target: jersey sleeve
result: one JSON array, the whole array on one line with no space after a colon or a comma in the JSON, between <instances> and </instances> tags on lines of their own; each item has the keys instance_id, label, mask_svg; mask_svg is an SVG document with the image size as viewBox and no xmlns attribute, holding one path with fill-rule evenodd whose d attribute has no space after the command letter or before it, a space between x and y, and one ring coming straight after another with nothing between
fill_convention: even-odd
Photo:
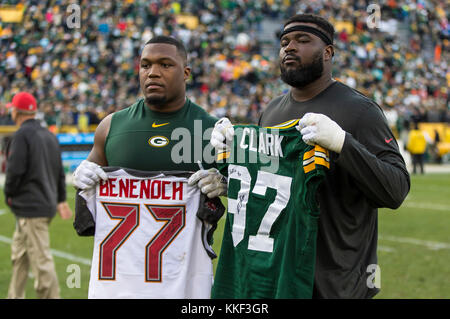
<instances>
[{"instance_id":1,"label":"jersey sleeve","mask_svg":"<svg viewBox=\"0 0 450 319\"><path fill-rule=\"evenodd\" d=\"M305 206L309 208L309 212L313 214L318 214L319 209L317 205L316 196L317 189L325 177L326 173L330 169L330 164L329 151L319 145L315 145L303 154L303 172L305 175L305 187L306 191L304 193L303 199Z\"/></svg>"},{"instance_id":2,"label":"jersey sleeve","mask_svg":"<svg viewBox=\"0 0 450 319\"><path fill-rule=\"evenodd\" d=\"M386 207L394 209L399 207L408 193L410 186L410 182L409 175L406 169L405 163L399 151L398 145L381 112L377 107L369 107L360 117L354 130L351 134L347 132L343 148L335 162L341 166L353 177L358 187L372 203L376 207Z\"/></svg>"},{"instance_id":3,"label":"jersey sleeve","mask_svg":"<svg viewBox=\"0 0 450 319\"><path fill-rule=\"evenodd\" d=\"M215 163L216 167L223 176L228 177L228 166L233 158L234 155L232 153L234 148L236 144L236 133L233 138L233 142L230 150L224 150L217 153L215 157Z\"/></svg>"},{"instance_id":4,"label":"jersey sleeve","mask_svg":"<svg viewBox=\"0 0 450 319\"><path fill-rule=\"evenodd\" d=\"M73 224L74 228L79 236L95 236L95 221L94 217L95 213L95 204L93 205L91 204L95 202L95 191L93 196L87 197L85 193L83 193L79 189L76 194L75 203L75 216Z\"/></svg>"},{"instance_id":5,"label":"jersey sleeve","mask_svg":"<svg viewBox=\"0 0 450 319\"><path fill-rule=\"evenodd\" d=\"M212 259L218 257L211 246L213 243L213 236L214 232L217 228L217 224L220 219L223 215L225 211L225 208L220 199L216 197L209 199L206 195L202 194L200 196L199 208L196 215L202 222L202 228L201 233L202 243L209 257Z\"/></svg>"},{"instance_id":6,"label":"jersey sleeve","mask_svg":"<svg viewBox=\"0 0 450 319\"><path fill-rule=\"evenodd\" d=\"M229 158L230 154L230 152L221 152L223 153L219 153L216 157L216 166L219 171L223 176L228 177L228 164L229 164L227 160Z\"/></svg>"},{"instance_id":7,"label":"jersey sleeve","mask_svg":"<svg viewBox=\"0 0 450 319\"><path fill-rule=\"evenodd\" d=\"M323 171L325 169L330 169L329 151L318 145L316 145L308 151L303 154L303 170L305 174L307 174L315 170Z\"/></svg>"}]
</instances>

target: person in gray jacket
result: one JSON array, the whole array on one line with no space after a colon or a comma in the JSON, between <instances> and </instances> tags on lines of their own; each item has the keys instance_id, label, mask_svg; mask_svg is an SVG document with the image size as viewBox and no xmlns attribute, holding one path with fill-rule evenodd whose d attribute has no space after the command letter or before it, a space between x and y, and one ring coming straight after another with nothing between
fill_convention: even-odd
<instances>
[{"instance_id":1,"label":"person in gray jacket","mask_svg":"<svg viewBox=\"0 0 450 319\"><path fill-rule=\"evenodd\" d=\"M63 219L71 218L72 212L66 200L65 176L61 158L60 148L57 138L39 123L35 118L37 107L36 99L26 91L15 94L12 101L8 106L12 108L11 114L13 121L20 127L13 136L10 144L7 148L7 156L6 173L4 189L5 199L16 218L16 226L11 247L11 254L13 269L7 298L24 298L26 283L30 266L35 278L35 287L38 298L60 298L58 282L53 259L50 252L49 233L48 229L50 222L55 215L57 210Z\"/></svg>"}]
</instances>

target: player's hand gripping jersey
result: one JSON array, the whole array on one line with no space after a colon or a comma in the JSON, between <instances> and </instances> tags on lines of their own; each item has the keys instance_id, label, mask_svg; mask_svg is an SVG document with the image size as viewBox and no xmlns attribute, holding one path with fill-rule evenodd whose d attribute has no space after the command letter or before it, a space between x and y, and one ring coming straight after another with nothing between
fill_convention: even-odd
<instances>
[{"instance_id":1,"label":"player's hand gripping jersey","mask_svg":"<svg viewBox=\"0 0 450 319\"><path fill-rule=\"evenodd\" d=\"M228 211L221 250L212 293L212 298L311 298L313 288L317 226L319 212L315 197L317 189L329 167L328 151L318 146L311 146L304 143L299 132L294 128L299 120L293 120L271 128L264 128L253 125L236 125L231 151L218 154L218 166L222 174L228 177Z\"/></svg>"},{"instance_id":2,"label":"player's hand gripping jersey","mask_svg":"<svg viewBox=\"0 0 450 319\"><path fill-rule=\"evenodd\" d=\"M83 204L77 203L80 214L76 216L75 227L79 234L88 235L95 228L94 247L89 288L89 298L209 298L213 278L211 257L214 253L206 243L204 231L202 235L202 221L198 218L205 203L198 187L188 186L187 181L189 176L188 172L166 172L169 174L136 171L119 168L103 168L109 177L106 182L102 181L96 186L95 194L79 193L87 201ZM82 204L91 212L83 215L79 208Z\"/></svg>"}]
</instances>

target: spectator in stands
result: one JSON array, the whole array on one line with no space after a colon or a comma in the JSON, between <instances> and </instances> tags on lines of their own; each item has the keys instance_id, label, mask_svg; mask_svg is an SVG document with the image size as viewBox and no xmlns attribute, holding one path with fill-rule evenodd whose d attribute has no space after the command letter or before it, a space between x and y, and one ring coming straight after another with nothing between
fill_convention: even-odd
<instances>
[{"instance_id":1,"label":"spectator in stands","mask_svg":"<svg viewBox=\"0 0 450 319\"><path fill-rule=\"evenodd\" d=\"M71 108L70 104L66 103L63 106L63 107L60 114L60 124L63 125L73 125L74 123L74 115L71 109Z\"/></svg>"},{"instance_id":2,"label":"spectator in stands","mask_svg":"<svg viewBox=\"0 0 450 319\"><path fill-rule=\"evenodd\" d=\"M442 157L439 151L439 143L441 142L441 138L439 133L437 129L435 129L434 132L434 138L433 143L431 148L431 152L435 162L438 163L442 163Z\"/></svg>"},{"instance_id":3,"label":"spectator in stands","mask_svg":"<svg viewBox=\"0 0 450 319\"><path fill-rule=\"evenodd\" d=\"M413 174L417 174L417 168L420 167L420 173L424 175L424 155L426 151L427 143L426 138L424 134L418 127L418 123L416 121L413 125L413 129L411 129L408 136L407 149L411 155L413 166Z\"/></svg>"},{"instance_id":4,"label":"spectator in stands","mask_svg":"<svg viewBox=\"0 0 450 319\"><path fill-rule=\"evenodd\" d=\"M14 123L11 118L11 116L7 110L6 107L8 104L4 105L5 104L0 103L0 125L14 125Z\"/></svg>"},{"instance_id":5,"label":"spectator in stands","mask_svg":"<svg viewBox=\"0 0 450 319\"><path fill-rule=\"evenodd\" d=\"M390 1L380 4L381 20L371 29L367 23L367 2L358 0L340 1L319 0L311 2L274 0L260 1L153 1L97 2L84 1L80 3L83 22L79 28L69 28L66 22L69 15L63 5L52 2L39 3L26 0L21 2L25 9L23 23L3 23L0 32L0 101L10 101L11 95L21 90L29 90L43 102L49 102L54 106L56 100L73 105L84 99L85 106L95 106L100 120L108 114L132 104L140 89L136 79L138 64L136 57L147 40L156 35L172 35L183 39L192 57L193 74L187 88L190 96L211 113L219 117L226 114L239 122L255 122L259 114L271 99L284 93L287 87L277 78L276 52L265 51L265 41L276 41L275 33L264 35L262 26L269 19L284 19L298 12L320 14L336 25L336 44L340 52L335 57L334 77L374 99L379 105L404 105L411 110L427 99L434 100L437 109L443 113L439 119L449 121L448 62L450 58L450 42L448 17L449 4L444 1ZM254 103L249 98L259 89L263 90L264 99ZM194 26L180 20L178 13L192 15Z\"/></svg>"}]
</instances>

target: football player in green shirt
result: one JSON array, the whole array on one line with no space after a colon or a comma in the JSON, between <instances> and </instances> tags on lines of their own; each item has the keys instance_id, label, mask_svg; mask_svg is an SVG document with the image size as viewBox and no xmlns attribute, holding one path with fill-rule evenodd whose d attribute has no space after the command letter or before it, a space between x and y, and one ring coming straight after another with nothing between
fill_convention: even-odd
<instances>
[{"instance_id":1,"label":"football player in green shirt","mask_svg":"<svg viewBox=\"0 0 450 319\"><path fill-rule=\"evenodd\" d=\"M171 171L175 170L194 171L199 170L199 160L205 169L198 180L206 177L220 180L220 176L215 169L209 169L214 167L214 156L212 147L208 145L210 134L217 119L186 97L186 82L190 75L191 70L187 62L187 51L181 42L173 38L164 36L158 36L147 42L142 51L140 61L139 74L140 86L144 97L137 100L133 105L105 117L96 129L93 147L87 159L81 163L74 173L74 186L82 190L93 187L101 179L106 179L106 175L100 166L115 166L146 171ZM214 184L214 189L225 186L218 184Z\"/></svg>"}]
</instances>

